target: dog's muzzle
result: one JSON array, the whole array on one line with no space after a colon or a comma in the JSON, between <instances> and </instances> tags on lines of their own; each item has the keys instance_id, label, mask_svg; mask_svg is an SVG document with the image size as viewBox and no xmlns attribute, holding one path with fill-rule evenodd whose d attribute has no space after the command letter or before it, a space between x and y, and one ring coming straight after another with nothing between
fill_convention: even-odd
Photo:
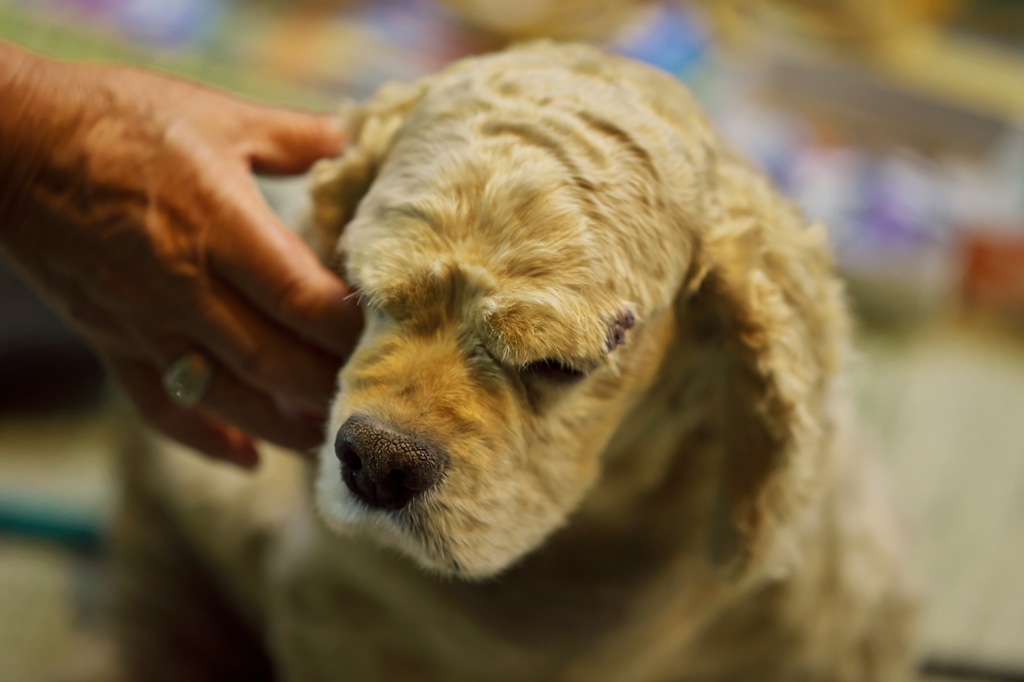
<instances>
[{"instance_id":1,"label":"dog's muzzle","mask_svg":"<svg viewBox=\"0 0 1024 682\"><path fill-rule=\"evenodd\" d=\"M442 477L448 462L448 454L430 442L402 432L364 415L357 414L350 417L339 430L335 442L335 452L341 464L341 475L346 485L359 499L372 508L390 510L402 509L416 496L435 486Z\"/></svg>"}]
</instances>

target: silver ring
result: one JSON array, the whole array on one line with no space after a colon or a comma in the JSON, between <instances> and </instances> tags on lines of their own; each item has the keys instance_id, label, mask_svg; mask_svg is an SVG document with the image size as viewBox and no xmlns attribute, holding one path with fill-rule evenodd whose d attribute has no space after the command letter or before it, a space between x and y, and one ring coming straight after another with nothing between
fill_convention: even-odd
<instances>
[{"instance_id":1,"label":"silver ring","mask_svg":"<svg viewBox=\"0 0 1024 682\"><path fill-rule=\"evenodd\" d=\"M213 370L209 361L201 354L197 352L191 352L182 356L168 367L163 376L163 385L169 397L180 406L188 408L194 408L203 400L212 380Z\"/></svg>"}]
</instances>

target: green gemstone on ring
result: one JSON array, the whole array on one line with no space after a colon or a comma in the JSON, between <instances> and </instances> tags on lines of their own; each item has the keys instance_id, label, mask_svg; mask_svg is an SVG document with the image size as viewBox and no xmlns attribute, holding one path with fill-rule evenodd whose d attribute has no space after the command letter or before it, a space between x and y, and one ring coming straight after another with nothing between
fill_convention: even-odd
<instances>
[{"instance_id":1,"label":"green gemstone on ring","mask_svg":"<svg viewBox=\"0 0 1024 682\"><path fill-rule=\"evenodd\" d=\"M183 356L173 363L164 373L163 382L165 390L175 403L183 407L194 408L201 402L208 388L212 378L212 369L209 362L200 353L192 352Z\"/></svg>"}]
</instances>

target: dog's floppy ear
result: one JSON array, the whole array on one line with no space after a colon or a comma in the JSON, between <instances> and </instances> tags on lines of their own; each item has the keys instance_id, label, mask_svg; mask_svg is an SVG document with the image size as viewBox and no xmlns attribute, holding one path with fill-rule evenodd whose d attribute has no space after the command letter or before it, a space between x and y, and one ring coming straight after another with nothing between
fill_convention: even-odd
<instances>
[{"instance_id":1,"label":"dog's floppy ear","mask_svg":"<svg viewBox=\"0 0 1024 682\"><path fill-rule=\"evenodd\" d=\"M410 112L420 100L428 87L429 80L425 79L412 83L389 83L382 87L369 102L362 105L346 104L340 113L349 133L349 143L341 157L319 162L312 171L310 188L313 204L308 227L309 237L315 250L326 263L334 259L338 240L346 224L352 219L361 200L368 191L389 151L393 138Z\"/></svg>"},{"instance_id":2,"label":"dog's floppy ear","mask_svg":"<svg viewBox=\"0 0 1024 682\"><path fill-rule=\"evenodd\" d=\"M788 523L813 495L813 482L821 465L831 424L828 405L832 381L841 363L848 325L841 286L833 274L823 226L807 226L798 211L774 191L767 181L741 161L728 157L721 159L716 170L717 218L701 235L686 285L677 302L680 324L690 326L688 337L711 346L717 367L707 370L715 373L718 429L722 445L715 504L708 529L708 548L713 563L723 574L736 576L762 556L768 545L778 549Z\"/></svg>"}]
</instances>

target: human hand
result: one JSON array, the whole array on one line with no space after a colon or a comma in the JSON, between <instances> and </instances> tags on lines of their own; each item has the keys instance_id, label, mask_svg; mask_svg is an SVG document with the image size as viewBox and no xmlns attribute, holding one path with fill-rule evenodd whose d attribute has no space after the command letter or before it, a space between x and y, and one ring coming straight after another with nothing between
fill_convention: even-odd
<instances>
[{"instance_id":1,"label":"human hand","mask_svg":"<svg viewBox=\"0 0 1024 682\"><path fill-rule=\"evenodd\" d=\"M344 134L332 118L259 106L183 81L119 66L50 62L0 44L0 218L0 244L27 278L94 343L143 415L162 432L209 455L251 466L258 460L249 435L301 450L317 445L324 438L319 423L334 388L337 371L358 337L363 319L345 284L321 265L310 249L279 222L263 201L250 172L289 174L303 171L317 159L339 153ZM187 409L169 400L162 387L161 373L181 355L198 349L214 365L213 379L197 410Z\"/></svg>"}]
</instances>

